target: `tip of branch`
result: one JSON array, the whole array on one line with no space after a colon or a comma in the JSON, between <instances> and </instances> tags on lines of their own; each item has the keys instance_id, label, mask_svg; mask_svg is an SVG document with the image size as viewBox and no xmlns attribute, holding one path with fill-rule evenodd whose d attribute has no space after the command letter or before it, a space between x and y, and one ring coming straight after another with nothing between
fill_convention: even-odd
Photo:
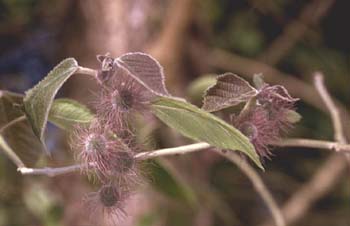
<instances>
[{"instance_id":1,"label":"tip of branch","mask_svg":"<svg viewBox=\"0 0 350 226\"><path fill-rule=\"evenodd\" d=\"M19 167L18 166L17 171L24 175L30 173L32 173L33 170L25 167Z\"/></svg>"},{"instance_id":2,"label":"tip of branch","mask_svg":"<svg viewBox=\"0 0 350 226\"><path fill-rule=\"evenodd\" d=\"M314 73L314 79L315 83L323 83L324 79L324 76L322 72L318 71L317 71L315 72Z\"/></svg>"}]
</instances>

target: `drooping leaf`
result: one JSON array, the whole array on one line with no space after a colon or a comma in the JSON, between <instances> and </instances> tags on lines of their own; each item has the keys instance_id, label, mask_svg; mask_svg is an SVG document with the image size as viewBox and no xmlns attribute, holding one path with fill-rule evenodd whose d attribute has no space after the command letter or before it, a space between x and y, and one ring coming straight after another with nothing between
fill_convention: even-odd
<instances>
[{"instance_id":1,"label":"drooping leaf","mask_svg":"<svg viewBox=\"0 0 350 226\"><path fill-rule=\"evenodd\" d=\"M65 98L55 99L50 110L48 120L54 124L62 129L68 130L73 128L76 124L88 124L93 120L94 116L91 111L87 107L80 103L74 100Z\"/></svg>"},{"instance_id":2,"label":"drooping leaf","mask_svg":"<svg viewBox=\"0 0 350 226\"><path fill-rule=\"evenodd\" d=\"M251 158L260 168L263 168L253 146L247 137L242 134L241 132L215 116L203 110L202 110L191 104L174 98L164 97L160 97L152 103L152 109L155 115L167 125L175 129L183 135L194 140L199 141L206 142L218 148L241 151Z\"/></svg>"},{"instance_id":3,"label":"drooping leaf","mask_svg":"<svg viewBox=\"0 0 350 226\"><path fill-rule=\"evenodd\" d=\"M131 76L136 79L139 83L152 92L157 95L164 96L170 96L165 86L164 80L164 75L162 66L152 57L144 53L136 52L134 53L128 53L121 56L116 59L116 63L129 71Z\"/></svg>"},{"instance_id":4,"label":"drooping leaf","mask_svg":"<svg viewBox=\"0 0 350 226\"><path fill-rule=\"evenodd\" d=\"M225 73L225 74L218 76L216 84L209 88L205 94L202 108L207 111L211 112L234 106L247 101L253 97L257 94L257 90L248 83L248 82L236 75L231 73Z\"/></svg>"},{"instance_id":5,"label":"drooping leaf","mask_svg":"<svg viewBox=\"0 0 350 226\"><path fill-rule=\"evenodd\" d=\"M78 64L75 59L69 58L64 60L59 64L40 82L34 87L28 91L26 93L24 100L24 106L26 114L32 126L33 130L35 134L40 140L44 145L44 130L45 130L49 113L53 100L56 94L61 87L68 78L75 73L78 68Z\"/></svg>"},{"instance_id":6,"label":"drooping leaf","mask_svg":"<svg viewBox=\"0 0 350 226\"><path fill-rule=\"evenodd\" d=\"M43 152L43 147L40 142L36 137L33 132L32 128L28 121L25 117L23 110L23 95L6 91L0 91L0 130L2 136L9 148L6 150L10 150L14 152L16 156L20 158L26 165L33 165L39 158Z\"/></svg>"}]
</instances>

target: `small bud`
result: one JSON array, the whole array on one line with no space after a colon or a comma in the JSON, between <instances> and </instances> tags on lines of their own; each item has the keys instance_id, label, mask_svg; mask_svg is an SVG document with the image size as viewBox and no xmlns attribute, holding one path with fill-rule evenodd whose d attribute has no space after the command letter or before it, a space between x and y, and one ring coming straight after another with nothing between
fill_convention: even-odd
<instances>
[{"instance_id":1,"label":"small bud","mask_svg":"<svg viewBox=\"0 0 350 226\"><path fill-rule=\"evenodd\" d=\"M99 134L90 134L87 138L85 142L85 151L89 153L102 153L107 147L107 141L105 137L103 135Z\"/></svg>"}]
</instances>

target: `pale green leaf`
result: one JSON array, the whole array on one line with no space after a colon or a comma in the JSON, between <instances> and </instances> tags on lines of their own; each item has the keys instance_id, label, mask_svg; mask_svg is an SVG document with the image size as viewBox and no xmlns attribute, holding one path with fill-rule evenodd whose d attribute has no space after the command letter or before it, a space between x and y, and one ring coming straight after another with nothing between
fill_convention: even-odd
<instances>
[{"instance_id":1,"label":"pale green leaf","mask_svg":"<svg viewBox=\"0 0 350 226\"><path fill-rule=\"evenodd\" d=\"M258 156L248 138L239 131L222 120L211 114L202 110L191 104L174 98L164 97L158 97L152 104L152 108L155 115L167 125L175 129L183 135L194 140L199 141L206 142L218 148L240 151L244 153L261 168L263 169Z\"/></svg>"},{"instance_id":2,"label":"pale green leaf","mask_svg":"<svg viewBox=\"0 0 350 226\"><path fill-rule=\"evenodd\" d=\"M68 130L73 129L74 125L81 124L89 124L94 117L93 113L84 105L76 101L71 99L61 98L54 101L50 110L49 116L48 120L57 126L62 129Z\"/></svg>"},{"instance_id":3,"label":"pale green leaf","mask_svg":"<svg viewBox=\"0 0 350 226\"><path fill-rule=\"evenodd\" d=\"M45 130L49 113L53 100L56 94L61 87L68 78L75 73L78 68L78 64L75 59L69 58L64 60L59 64L39 83L34 87L28 91L26 93L24 100L24 106L26 114L32 126L33 130L35 134L40 140L44 145L44 130Z\"/></svg>"}]
</instances>

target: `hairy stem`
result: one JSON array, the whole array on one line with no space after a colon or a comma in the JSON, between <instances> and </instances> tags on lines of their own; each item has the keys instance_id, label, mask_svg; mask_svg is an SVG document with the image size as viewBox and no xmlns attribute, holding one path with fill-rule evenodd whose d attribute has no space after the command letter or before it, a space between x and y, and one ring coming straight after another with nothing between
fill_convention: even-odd
<instances>
[{"instance_id":1,"label":"hairy stem","mask_svg":"<svg viewBox=\"0 0 350 226\"><path fill-rule=\"evenodd\" d=\"M283 147L296 147L319 148L331 150L338 151L350 152L350 145L342 144L335 142L319 140L303 139L285 139L279 142L273 143L273 145ZM135 158L139 160L144 160L158 157L162 156L177 155L181 155L203 150L212 147L207 143L202 142L198 143L170 148L161 149L148 152L142 152L135 155ZM19 167L18 170L20 172L24 175L39 175L56 176L67 173L73 172L79 170L80 164L76 165L64 167L54 168L45 167L47 168L36 169L23 167Z\"/></svg>"},{"instance_id":2,"label":"hairy stem","mask_svg":"<svg viewBox=\"0 0 350 226\"><path fill-rule=\"evenodd\" d=\"M92 76L96 78L97 74L97 71L93 69L88 68L80 66L79 66L77 71L75 72L78 74L83 74Z\"/></svg>"}]
</instances>

